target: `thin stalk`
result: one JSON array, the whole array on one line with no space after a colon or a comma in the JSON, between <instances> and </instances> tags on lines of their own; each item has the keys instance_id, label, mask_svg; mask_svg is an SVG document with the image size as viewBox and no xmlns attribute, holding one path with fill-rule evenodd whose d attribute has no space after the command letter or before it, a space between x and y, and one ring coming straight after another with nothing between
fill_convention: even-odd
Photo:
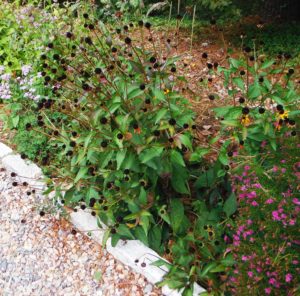
<instances>
[{"instance_id":1,"label":"thin stalk","mask_svg":"<svg viewBox=\"0 0 300 296\"><path fill-rule=\"evenodd\" d=\"M192 50L193 42L194 26L195 19L196 9L196 5L194 6L193 15L192 25L191 36L191 40L190 49L190 53Z\"/></svg>"}]
</instances>

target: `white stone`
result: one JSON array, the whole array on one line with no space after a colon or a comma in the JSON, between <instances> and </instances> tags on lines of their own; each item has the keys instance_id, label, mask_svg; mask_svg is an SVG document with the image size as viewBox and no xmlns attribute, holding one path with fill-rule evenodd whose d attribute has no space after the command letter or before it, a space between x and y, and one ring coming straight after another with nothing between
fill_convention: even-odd
<instances>
[{"instance_id":1,"label":"white stone","mask_svg":"<svg viewBox=\"0 0 300 296\"><path fill-rule=\"evenodd\" d=\"M144 289L144 294L150 294L152 292L153 288L154 287L150 284L147 284Z\"/></svg>"},{"instance_id":2,"label":"white stone","mask_svg":"<svg viewBox=\"0 0 300 296\"><path fill-rule=\"evenodd\" d=\"M34 164L25 162L20 156L21 155L8 155L2 158L2 163L8 171L13 172L15 172L19 178L23 181L25 181L30 184L31 184L32 181L35 181L42 177L42 172L40 168ZM37 186L40 184L36 184Z\"/></svg>"},{"instance_id":3,"label":"white stone","mask_svg":"<svg viewBox=\"0 0 300 296\"><path fill-rule=\"evenodd\" d=\"M0 158L4 158L3 157L8 155L12 153L14 151L11 148L4 144L0 142Z\"/></svg>"}]
</instances>

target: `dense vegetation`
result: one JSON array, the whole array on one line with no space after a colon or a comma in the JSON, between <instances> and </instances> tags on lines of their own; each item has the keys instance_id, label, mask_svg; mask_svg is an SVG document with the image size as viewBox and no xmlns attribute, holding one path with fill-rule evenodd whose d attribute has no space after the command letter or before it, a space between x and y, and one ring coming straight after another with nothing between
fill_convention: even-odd
<instances>
[{"instance_id":1,"label":"dense vegetation","mask_svg":"<svg viewBox=\"0 0 300 296\"><path fill-rule=\"evenodd\" d=\"M224 20L216 20L217 10L226 7L229 15L232 10L227 1L198 1L207 7L208 21L185 22L183 15L177 16L172 27L172 20L146 17L139 1L98 3L79 1L75 3L44 3L41 7L35 0L22 4L18 1L0 3L0 79L1 119L10 135L3 139L14 145L24 158L29 158L42 166L48 183L47 193L54 192L54 202L57 207L64 205L75 210L89 210L92 215L109 226L104 241L111 237L113 246L121 239L138 239L155 250L170 262L158 260L157 265L165 265L170 269L161 285L183 290L183 295L191 295L195 281L205 287L211 295L297 295L299 288L297 277L299 270L299 222L300 200L298 194L300 166L298 150L299 102L298 44L287 36L297 36L297 23L281 25L289 34L276 33L283 39L273 37L271 24L245 25L245 37L226 35L223 29ZM218 77L222 84L224 93L212 92L209 83L201 83L203 93L185 93L189 82L184 57L175 54L172 48L181 32L192 30L191 39L196 36L196 29L217 32L223 38L230 38L234 48L225 47L226 55L222 63L216 62L206 51L197 54L208 76ZM200 96L204 102L210 101L215 117L212 123L221 128L202 142L197 136L202 120L190 104ZM163 33L154 26L159 22L168 29ZM135 21L128 12L139 17ZM287 41L292 51L287 53Z\"/></svg>"}]
</instances>

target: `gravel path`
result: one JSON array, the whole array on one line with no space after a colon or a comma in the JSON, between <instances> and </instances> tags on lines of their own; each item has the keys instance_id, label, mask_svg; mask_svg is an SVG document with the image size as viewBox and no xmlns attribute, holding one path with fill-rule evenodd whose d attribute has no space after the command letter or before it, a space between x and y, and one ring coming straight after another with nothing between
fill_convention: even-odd
<instances>
[{"instance_id":1,"label":"gravel path","mask_svg":"<svg viewBox=\"0 0 300 296\"><path fill-rule=\"evenodd\" d=\"M118 262L109 254L93 241L86 236L73 230L71 225L66 221L57 219L52 215L46 213L42 218L36 205L41 205L41 197L36 193L27 194L31 189L23 185L13 186L13 177L0 166L0 295L7 296L36 296L60 295L67 296L110 296L132 296L147 295L155 296L162 295L159 289L148 283L144 277L132 272L129 268Z\"/></svg>"}]
</instances>

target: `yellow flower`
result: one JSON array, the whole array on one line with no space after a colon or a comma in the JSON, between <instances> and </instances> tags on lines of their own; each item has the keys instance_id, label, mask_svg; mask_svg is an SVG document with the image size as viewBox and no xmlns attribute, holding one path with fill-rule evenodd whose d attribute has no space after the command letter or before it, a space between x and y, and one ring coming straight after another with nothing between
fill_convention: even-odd
<instances>
[{"instance_id":1,"label":"yellow flower","mask_svg":"<svg viewBox=\"0 0 300 296\"><path fill-rule=\"evenodd\" d=\"M165 89L164 92L165 96L166 95L171 91L169 89Z\"/></svg>"},{"instance_id":2,"label":"yellow flower","mask_svg":"<svg viewBox=\"0 0 300 296\"><path fill-rule=\"evenodd\" d=\"M283 120L287 118L288 118L289 111L287 111L285 110L282 114L278 113L276 114L278 115L276 115L278 119L282 119Z\"/></svg>"},{"instance_id":3,"label":"yellow flower","mask_svg":"<svg viewBox=\"0 0 300 296\"><path fill-rule=\"evenodd\" d=\"M251 120L249 116L250 115L243 115L241 120L241 124L243 124L245 126L249 126L251 122Z\"/></svg>"}]
</instances>

